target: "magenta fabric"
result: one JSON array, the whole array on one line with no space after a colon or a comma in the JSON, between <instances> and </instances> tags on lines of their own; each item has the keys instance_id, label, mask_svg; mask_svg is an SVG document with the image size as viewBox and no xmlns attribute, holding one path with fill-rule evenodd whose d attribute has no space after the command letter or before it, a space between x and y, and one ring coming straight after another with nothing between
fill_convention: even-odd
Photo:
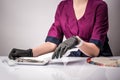
<instances>
[{"instance_id":1,"label":"magenta fabric","mask_svg":"<svg viewBox=\"0 0 120 80\"><path fill-rule=\"evenodd\" d=\"M63 36L65 35L66 38L68 38L75 35L79 36L79 37L85 41L89 42L91 39L95 40L99 40L103 45L107 34L108 28L108 13L107 6L105 2L101 0L88 0L87 6L84 14L79 20L76 19L73 7L73 0L63 0L65 1L61 1L61 2L58 6L55 17L55 20L48 33L48 36L54 37L60 40L62 40Z\"/></svg>"},{"instance_id":2,"label":"magenta fabric","mask_svg":"<svg viewBox=\"0 0 120 80\"><path fill-rule=\"evenodd\" d=\"M47 41L52 42L58 45L62 42L64 35L67 39L68 38L72 36L78 36L83 40L87 42L89 42L93 43L100 48L100 51L99 56L112 56L112 53L108 43L109 40L107 36L107 32L109 27L108 22L108 11L107 4L102 0L88 0L87 6L84 14L78 21L76 18L75 13L73 7L73 0L64 0L62 1L61 1L57 8L55 16L55 18L54 22L49 30L46 40L47 43ZM71 56L86 56L85 54L80 51L76 51L78 52L71 52Z\"/></svg>"}]
</instances>

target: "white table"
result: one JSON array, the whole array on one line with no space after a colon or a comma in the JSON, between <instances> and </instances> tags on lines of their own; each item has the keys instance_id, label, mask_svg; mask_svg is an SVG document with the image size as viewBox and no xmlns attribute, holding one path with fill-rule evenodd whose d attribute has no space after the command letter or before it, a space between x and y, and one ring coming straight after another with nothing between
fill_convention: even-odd
<instances>
[{"instance_id":1,"label":"white table","mask_svg":"<svg viewBox=\"0 0 120 80\"><path fill-rule=\"evenodd\" d=\"M43 66L23 65L9 66L1 61L6 58L8 57L6 56L0 56L0 80L120 80L120 67L105 67L93 65L86 62L86 59L88 58L74 57L69 57L69 59L74 60L76 61L72 62L71 62L66 65L65 65L61 63L51 63L47 65ZM116 58L120 58L120 57L113 57Z\"/></svg>"}]
</instances>

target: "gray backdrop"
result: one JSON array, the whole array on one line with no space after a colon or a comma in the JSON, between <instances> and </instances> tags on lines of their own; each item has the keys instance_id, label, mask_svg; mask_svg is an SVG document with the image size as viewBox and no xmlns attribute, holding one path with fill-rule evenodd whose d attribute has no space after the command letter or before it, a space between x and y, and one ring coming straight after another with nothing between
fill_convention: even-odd
<instances>
[{"instance_id":1,"label":"gray backdrop","mask_svg":"<svg viewBox=\"0 0 120 80\"><path fill-rule=\"evenodd\" d=\"M51 25L54 19L54 16L56 8L58 4L61 0L0 0L0 56L8 55L11 49L13 48L17 48L26 49L35 47L42 43L45 39L47 34L47 32ZM120 0L104 0L107 2L109 9L109 25L110 23L109 33L108 35L110 40L110 44L112 51L114 55L120 55L119 38L120 40L120 26L119 28L120 22L120 10L119 8Z\"/></svg>"}]
</instances>

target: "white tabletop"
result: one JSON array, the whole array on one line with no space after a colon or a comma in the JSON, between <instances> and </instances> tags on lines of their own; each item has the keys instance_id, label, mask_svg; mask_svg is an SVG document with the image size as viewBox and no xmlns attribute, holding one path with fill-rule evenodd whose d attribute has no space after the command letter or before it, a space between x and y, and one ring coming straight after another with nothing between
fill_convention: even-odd
<instances>
[{"instance_id":1,"label":"white tabletop","mask_svg":"<svg viewBox=\"0 0 120 80\"><path fill-rule=\"evenodd\" d=\"M120 80L120 67L106 67L94 65L87 63L86 60L88 58L76 57L70 57L66 59L70 60L72 60L66 64L66 65L61 62L55 63L49 63L49 64L44 66L28 65L20 65L10 66L2 61L3 59L7 59L7 56L1 56L0 59L0 80ZM120 58L120 57L113 57L116 58Z\"/></svg>"}]
</instances>

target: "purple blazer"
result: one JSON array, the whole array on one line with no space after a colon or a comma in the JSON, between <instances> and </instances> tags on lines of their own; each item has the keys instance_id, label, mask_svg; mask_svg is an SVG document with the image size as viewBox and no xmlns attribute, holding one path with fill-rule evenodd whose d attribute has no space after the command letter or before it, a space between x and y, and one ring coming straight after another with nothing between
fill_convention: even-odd
<instances>
[{"instance_id":1,"label":"purple blazer","mask_svg":"<svg viewBox=\"0 0 120 80\"><path fill-rule=\"evenodd\" d=\"M107 4L102 0L88 0L88 1L84 15L79 19L77 21L73 7L73 0L64 0L62 1L61 1L57 8L55 16L55 18L54 22L49 30L48 34L46 38L46 42L48 41L54 43L58 45L62 42L64 35L66 38L66 39L72 36L78 36L83 40L87 42L89 42L93 43L100 48L100 56L112 56L112 54L110 48L108 44L108 39L107 34L109 26L108 23L108 11ZM74 53L73 55L71 51L72 56L86 56L85 54L80 51L76 51L78 52L72 52Z\"/></svg>"}]
</instances>

